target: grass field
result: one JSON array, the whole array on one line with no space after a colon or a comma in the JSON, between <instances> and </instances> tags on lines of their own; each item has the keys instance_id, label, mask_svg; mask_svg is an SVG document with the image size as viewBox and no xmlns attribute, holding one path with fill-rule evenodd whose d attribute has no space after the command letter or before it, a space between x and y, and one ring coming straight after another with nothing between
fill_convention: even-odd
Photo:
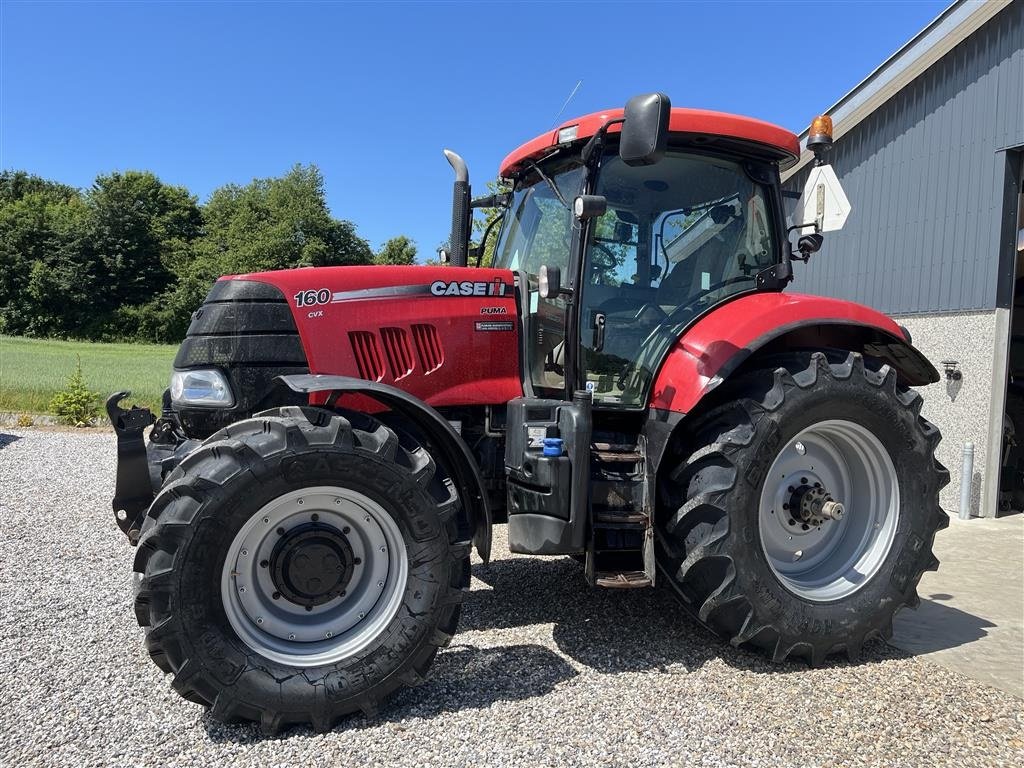
<instances>
[{"instance_id":1,"label":"grass field","mask_svg":"<svg viewBox=\"0 0 1024 768\"><path fill-rule=\"evenodd\" d=\"M132 390L131 402L150 407L158 413L163 390L167 387L176 346L170 345L115 344L32 339L17 337L0 336L0 412L47 414L49 403L55 392L62 388L76 364L76 355L81 357L83 375L90 390L99 394L101 403L110 394L119 390Z\"/></svg>"}]
</instances>

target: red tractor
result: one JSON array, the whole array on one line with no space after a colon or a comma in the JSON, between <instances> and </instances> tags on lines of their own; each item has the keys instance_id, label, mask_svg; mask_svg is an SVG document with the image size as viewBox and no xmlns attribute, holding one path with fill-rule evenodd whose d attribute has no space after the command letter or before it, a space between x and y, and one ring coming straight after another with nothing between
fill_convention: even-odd
<instances>
[{"instance_id":1,"label":"red tractor","mask_svg":"<svg viewBox=\"0 0 1024 768\"><path fill-rule=\"evenodd\" d=\"M592 587L669 587L698 621L733 644L762 651L779 663L794 655L816 665L835 652L856 659L866 639L889 636L895 611L918 602L915 588L924 570L934 569L933 536L947 521L937 498L949 475L933 456L940 432L920 416L922 398L909 387L936 382L939 375L898 324L874 310L847 302L785 292L796 262L817 251L842 193L820 155L832 143L827 119L817 119L810 141L822 170L801 205L811 218L786 229L780 172L801 150L793 133L755 119L671 106L663 94L649 94L616 109L575 119L511 152L499 169L510 190L472 200L464 162L447 152L456 174L449 263L441 266L313 268L223 277L195 314L179 352L159 420L143 408L121 409L122 391L107 402L119 440L115 519L136 547L134 607L149 653L184 698L208 707L217 719L258 721L268 733L296 723L327 730L349 712L372 712L398 688L421 682L436 654L456 632L474 544L484 562L490 557L492 522L505 522L512 552L576 557ZM491 269L468 266L484 247L468 247L473 207L502 210Z\"/></svg>"}]
</instances>

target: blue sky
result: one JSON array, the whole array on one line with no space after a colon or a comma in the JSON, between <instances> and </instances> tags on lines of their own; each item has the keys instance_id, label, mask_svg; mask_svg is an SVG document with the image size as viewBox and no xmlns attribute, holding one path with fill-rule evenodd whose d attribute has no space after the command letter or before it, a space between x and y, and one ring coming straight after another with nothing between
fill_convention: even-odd
<instances>
[{"instance_id":1,"label":"blue sky","mask_svg":"<svg viewBox=\"0 0 1024 768\"><path fill-rule=\"evenodd\" d=\"M374 247L397 233L415 238L422 258L430 256L450 228L451 172L441 153L448 146L464 156L480 192L509 150L555 125L560 107L579 80L584 81L561 119L624 103L632 94L654 90L668 92L674 104L744 113L800 131L815 113L827 108L942 11L947 2L667 3L99 3L0 2L0 167L22 169L78 186L87 186L98 173L118 169L150 169L167 182L185 185L203 200L219 184L281 174L296 162L317 164L325 175L328 201L335 216L351 220Z\"/></svg>"}]
</instances>

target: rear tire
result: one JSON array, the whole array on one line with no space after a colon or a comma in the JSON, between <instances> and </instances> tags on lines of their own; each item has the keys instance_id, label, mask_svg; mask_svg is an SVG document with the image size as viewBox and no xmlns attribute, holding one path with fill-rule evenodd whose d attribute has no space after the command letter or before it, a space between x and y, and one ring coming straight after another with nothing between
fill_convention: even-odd
<instances>
[{"instance_id":1,"label":"rear tire","mask_svg":"<svg viewBox=\"0 0 1024 768\"><path fill-rule=\"evenodd\" d=\"M455 633L464 590L469 584L469 542L459 536L457 491L423 448L401 443L394 431L368 417L356 428L350 420L323 410L293 407L269 412L218 431L169 475L143 526L136 559L135 613L146 632L146 645L157 666L173 675L173 687L186 699L209 707L213 717L223 721L257 721L268 735L294 724L308 724L321 731L329 730L341 716L360 711L370 716L396 689L422 681L438 649L448 644Z\"/></svg>"},{"instance_id":2,"label":"rear tire","mask_svg":"<svg viewBox=\"0 0 1024 768\"><path fill-rule=\"evenodd\" d=\"M735 646L748 645L764 651L777 663L795 654L815 666L836 651L856 661L866 640L891 637L893 616L903 605L917 606L916 586L923 572L939 565L931 550L935 532L949 524L938 502L938 491L949 482L948 472L933 458L940 432L920 416L921 395L897 384L895 371L886 365L871 370L858 353L830 360L821 352L785 356L776 367L751 370L729 384L712 410L697 417L676 449L677 465L665 464L659 486L659 515L656 538L658 567L693 616Z\"/></svg>"}]
</instances>

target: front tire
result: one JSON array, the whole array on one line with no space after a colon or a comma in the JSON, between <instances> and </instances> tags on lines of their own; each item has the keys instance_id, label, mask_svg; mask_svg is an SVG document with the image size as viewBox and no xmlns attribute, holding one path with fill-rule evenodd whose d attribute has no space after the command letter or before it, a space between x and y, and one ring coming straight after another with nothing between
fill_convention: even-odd
<instances>
[{"instance_id":1,"label":"front tire","mask_svg":"<svg viewBox=\"0 0 1024 768\"><path fill-rule=\"evenodd\" d=\"M358 423L323 410L292 407L234 424L212 436L169 475L143 526L136 561L135 611L154 662L173 676L173 686L185 699L208 707L219 721L257 721L268 735L294 724L306 724L328 731L340 717L358 711L371 715L397 688L421 682L438 649L448 644L456 629L463 589L468 587L469 543L458 531L456 490L422 447L402 443L394 431L367 416Z\"/></svg>"},{"instance_id":2,"label":"front tire","mask_svg":"<svg viewBox=\"0 0 1024 768\"><path fill-rule=\"evenodd\" d=\"M938 492L948 481L948 472L933 458L940 432L920 416L921 395L897 384L896 373L887 366L867 368L858 353L830 360L821 352L786 356L775 367L750 370L731 383L716 407L697 417L677 451L682 460L661 474L657 539L658 566L690 612L709 628L734 644L758 647L778 663L795 654L816 666L833 652L844 652L855 661L868 638L891 636L893 615L904 605L917 606L916 586L923 572L939 565L931 550L935 532L949 524L938 503Z\"/></svg>"}]
</instances>

